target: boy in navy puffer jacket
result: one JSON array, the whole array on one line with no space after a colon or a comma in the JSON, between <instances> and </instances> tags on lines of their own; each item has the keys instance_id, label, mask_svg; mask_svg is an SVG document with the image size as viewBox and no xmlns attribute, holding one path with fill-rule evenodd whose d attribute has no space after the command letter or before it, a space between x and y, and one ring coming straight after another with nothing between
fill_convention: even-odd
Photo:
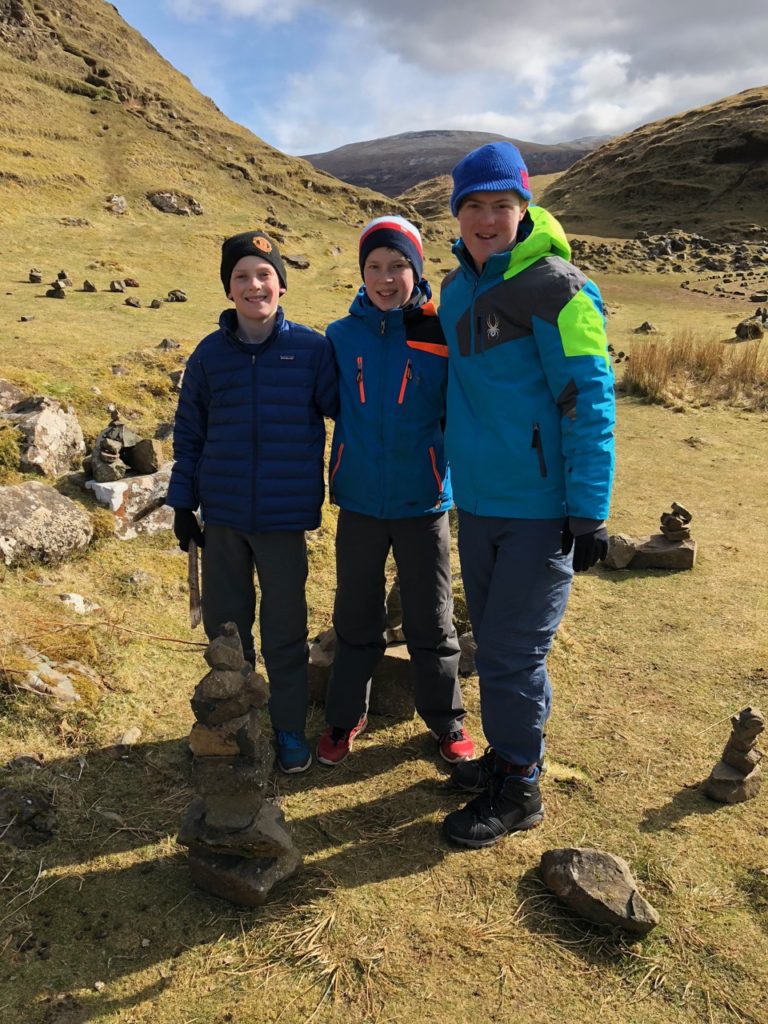
<instances>
[{"instance_id":1,"label":"boy in navy puffer jacket","mask_svg":"<svg viewBox=\"0 0 768 1024\"><path fill-rule=\"evenodd\" d=\"M385 564L391 547L397 564L403 613L403 627L411 660L416 707L432 733L444 760L455 762L472 757L474 747L463 726L464 712L457 677L459 647L453 624L448 511L453 501L443 439L447 372L447 350L427 282L422 278L423 252L419 229L399 216L376 218L362 230L358 257L364 282L346 317L327 327L339 373L340 409L333 438L329 488L332 501L340 507L336 541L337 587L333 621L337 636L336 654L326 701L327 728L317 744L318 761L329 766L341 762L366 724L370 676L385 650Z\"/></svg>"},{"instance_id":2,"label":"boy in navy puffer jacket","mask_svg":"<svg viewBox=\"0 0 768 1024\"><path fill-rule=\"evenodd\" d=\"M312 756L304 733L308 694L307 667L306 544L304 531L318 528L324 493L323 466L325 439L324 417L336 417L338 394L333 356L327 339L307 327L286 320L278 303L286 288L286 271L275 242L259 230L229 237L223 244L220 275L226 293L236 306L221 313L219 329L201 341L187 362L174 428L174 463L167 502L175 508L175 532L183 551L193 539L202 549L202 607L205 632L212 639L226 620L237 624L246 659L256 661L252 632L255 616L254 567L261 593L259 614L261 649L270 683L270 714L276 737L278 764L288 774L308 769ZM205 529L201 531L194 511L200 506Z\"/></svg>"}]
</instances>

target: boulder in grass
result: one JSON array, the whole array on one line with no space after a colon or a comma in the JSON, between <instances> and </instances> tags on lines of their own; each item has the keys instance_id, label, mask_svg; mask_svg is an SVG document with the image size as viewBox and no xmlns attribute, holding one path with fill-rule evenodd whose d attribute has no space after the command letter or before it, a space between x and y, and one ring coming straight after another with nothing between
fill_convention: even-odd
<instances>
[{"instance_id":1,"label":"boulder in grass","mask_svg":"<svg viewBox=\"0 0 768 1024\"><path fill-rule=\"evenodd\" d=\"M645 935L659 923L659 914L640 893L627 862L611 853L588 848L566 848L546 851L542 856L539 869L543 882L564 903L581 916L595 924L613 927L638 935Z\"/></svg>"},{"instance_id":2,"label":"boulder in grass","mask_svg":"<svg viewBox=\"0 0 768 1024\"><path fill-rule=\"evenodd\" d=\"M735 329L736 337L742 340L759 340L763 338L765 332L761 321L758 317L753 317L740 322Z\"/></svg>"},{"instance_id":3,"label":"boulder in grass","mask_svg":"<svg viewBox=\"0 0 768 1024\"><path fill-rule=\"evenodd\" d=\"M21 450L21 469L25 472L35 472L50 476L57 476L70 470L86 451L82 430L74 412L65 408L57 401L46 396L35 396L15 403L4 414L4 418L15 424L23 435Z\"/></svg>"},{"instance_id":4,"label":"boulder in grass","mask_svg":"<svg viewBox=\"0 0 768 1024\"><path fill-rule=\"evenodd\" d=\"M50 563L63 561L72 554L84 550L91 541L93 530L91 518L81 506L49 486L31 481L18 485L0 487L0 557L8 567L31 561Z\"/></svg>"},{"instance_id":5,"label":"boulder in grass","mask_svg":"<svg viewBox=\"0 0 768 1024\"><path fill-rule=\"evenodd\" d=\"M86 481L85 487L92 491L97 501L115 514L115 534L121 541L134 538L140 533L152 534L159 531L173 529L174 510L166 505L159 506L139 521L133 521L136 515L167 493L172 463L167 463L156 473L124 478L111 482Z\"/></svg>"}]
</instances>

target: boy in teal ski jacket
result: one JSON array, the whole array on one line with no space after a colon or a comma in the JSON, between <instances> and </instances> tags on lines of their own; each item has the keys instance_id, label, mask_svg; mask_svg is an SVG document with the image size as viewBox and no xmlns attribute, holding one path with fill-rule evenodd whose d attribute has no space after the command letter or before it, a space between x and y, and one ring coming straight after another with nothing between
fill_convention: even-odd
<instances>
[{"instance_id":1,"label":"boy in teal ski jacket","mask_svg":"<svg viewBox=\"0 0 768 1024\"><path fill-rule=\"evenodd\" d=\"M544 728L551 709L551 688L545 661L568 599L573 573L588 569L608 551L606 527L613 474L614 393L602 301L597 287L569 262L570 248L560 224L543 209L533 206L525 163L514 144L499 141L474 150L454 168L451 208L459 223L461 237L454 247L459 266L444 280L439 313L450 351L446 443L459 515L459 550L466 596L477 649L483 727L490 746L482 758L455 766L452 776L456 788L479 794L463 808L448 815L442 828L450 840L471 847L489 846L508 833L533 827L543 819L539 779L544 750Z\"/></svg>"}]
</instances>

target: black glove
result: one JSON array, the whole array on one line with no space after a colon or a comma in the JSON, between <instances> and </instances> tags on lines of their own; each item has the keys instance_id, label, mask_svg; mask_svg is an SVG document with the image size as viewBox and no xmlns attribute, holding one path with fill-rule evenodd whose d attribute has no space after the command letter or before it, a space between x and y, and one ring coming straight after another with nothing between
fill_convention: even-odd
<instances>
[{"instance_id":1,"label":"black glove","mask_svg":"<svg viewBox=\"0 0 768 1024\"><path fill-rule=\"evenodd\" d=\"M174 532L182 551L188 552L190 541L194 541L198 547L204 547L204 537L196 515L193 511L186 509L175 509L174 516Z\"/></svg>"},{"instance_id":2,"label":"black glove","mask_svg":"<svg viewBox=\"0 0 768 1024\"><path fill-rule=\"evenodd\" d=\"M592 531L574 537L571 531L568 518L563 523L562 536L562 554L567 555L573 547L573 566L574 572L582 572L588 570L599 561L603 561L606 557L608 550L608 532L604 525Z\"/></svg>"}]
</instances>

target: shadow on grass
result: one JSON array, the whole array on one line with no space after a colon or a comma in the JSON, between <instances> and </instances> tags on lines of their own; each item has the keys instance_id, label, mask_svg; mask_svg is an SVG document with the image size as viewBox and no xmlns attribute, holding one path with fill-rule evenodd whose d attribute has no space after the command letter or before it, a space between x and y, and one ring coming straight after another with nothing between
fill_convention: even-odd
<instances>
[{"instance_id":1,"label":"shadow on grass","mask_svg":"<svg viewBox=\"0 0 768 1024\"><path fill-rule=\"evenodd\" d=\"M676 824L685 818L694 815L708 815L714 813L728 806L709 799L703 793L700 786L682 787L667 803L657 808L650 808L646 810L638 826L639 830L643 832L658 832L674 828Z\"/></svg>"},{"instance_id":2,"label":"shadow on grass","mask_svg":"<svg viewBox=\"0 0 768 1024\"><path fill-rule=\"evenodd\" d=\"M167 986L182 983L174 974L180 964L187 974L198 958L209 961L219 943L244 937L268 948L259 954L268 968L270 928L288 925L329 893L414 874L440 862L449 852L429 816L459 802L439 778L418 780L411 785L338 807L338 789L435 750L421 739L361 746L347 766L325 772L316 765L308 776L276 779L274 792L335 788L337 807L324 810L320 792L317 811L302 818L289 818L288 826L306 862L300 874L276 889L262 909L245 911L196 889L189 879L186 850L175 845L174 837L192 793L190 787L191 763L185 738L118 748L105 748L0 775L0 784L54 791L59 830L52 842L27 850L12 850L0 841L0 946L4 1024L82 1024L159 997ZM120 980L151 969L151 984L138 977L133 984ZM120 866L120 854L129 854L131 864Z\"/></svg>"}]
</instances>

